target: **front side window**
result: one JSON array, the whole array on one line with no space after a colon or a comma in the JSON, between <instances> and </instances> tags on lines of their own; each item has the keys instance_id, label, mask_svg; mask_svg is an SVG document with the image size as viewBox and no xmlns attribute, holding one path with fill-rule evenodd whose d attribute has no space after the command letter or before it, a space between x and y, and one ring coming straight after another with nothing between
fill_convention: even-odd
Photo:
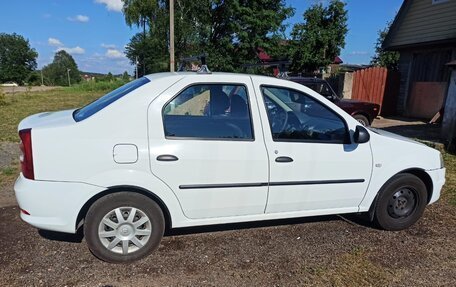
<instances>
[{"instance_id":1,"label":"front side window","mask_svg":"<svg viewBox=\"0 0 456 287\"><path fill-rule=\"evenodd\" d=\"M211 139L253 140L253 135L248 97L246 87L242 85L228 84L203 84L191 86L187 88L165 105L163 112L163 116L165 135L168 138L188 138Z\"/></svg>"},{"instance_id":2,"label":"front side window","mask_svg":"<svg viewBox=\"0 0 456 287\"><path fill-rule=\"evenodd\" d=\"M304 93L289 89L274 87L262 87L261 89L267 112L271 130L274 141L300 141L330 143L344 143L347 137L347 132L346 125L343 119L330 109Z\"/></svg>"},{"instance_id":3,"label":"front side window","mask_svg":"<svg viewBox=\"0 0 456 287\"><path fill-rule=\"evenodd\" d=\"M143 77L136 80L130 82L116 89L101 97L87 105L77 110L73 114L74 120L77 122L81 121L91 116L104 108L127 94L147 83L151 81L147 78Z\"/></svg>"}]
</instances>

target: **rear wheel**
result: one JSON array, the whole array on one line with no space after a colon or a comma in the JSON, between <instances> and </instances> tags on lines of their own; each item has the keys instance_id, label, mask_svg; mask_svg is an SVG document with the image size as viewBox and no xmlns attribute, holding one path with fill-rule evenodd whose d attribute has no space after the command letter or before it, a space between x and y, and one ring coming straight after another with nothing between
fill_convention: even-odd
<instances>
[{"instance_id":1,"label":"rear wheel","mask_svg":"<svg viewBox=\"0 0 456 287\"><path fill-rule=\"evenodd\" d=\"M164 232L165 223L163 214L160 207L151 199L143 195L131 192L120 192L107 195L96 201L90 208L85 218L84 231L85 237L89 248L95 256L105 261L115 263L124 263L137 260L146 256L158 247Z\"/></svg>"},{"instance_id":2,"label":"rear wheel","mask_svg":"<svg viewBox=\"0 0 456 287\"><path fill-rule=\"evenodd\" d=\"M417 177L411 174L400 174L395 176L387 182L380 192L379 197L376 203L374 219L377 224L382 228L386 230L400 230L408 228L416 222L422 215L427 204L427 192L425 184Z\"/></svg>"},{"instance_id":3,"label":"rear wheel","mask_svg":"<svg viewBox=\"0 0 456 287\"><path fill-rule=\"evenodd\" d=\"M357 114L353 116L359 123L366 127L370 126L370 123L367 117L363 115Z\"/></svg>"}]
</instances>

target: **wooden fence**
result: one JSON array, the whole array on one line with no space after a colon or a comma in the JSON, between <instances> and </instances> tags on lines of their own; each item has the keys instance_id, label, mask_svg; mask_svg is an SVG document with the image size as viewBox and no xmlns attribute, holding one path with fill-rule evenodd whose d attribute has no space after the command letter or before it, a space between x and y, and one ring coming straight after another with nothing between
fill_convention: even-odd
<instances>
[{"instance_id":1,"label":"wooden fence","mask_svg":"<svg viewBox=\"0 0 456 287\"><path fill-rule=\"evenodd\" d=\"M354 72L353 77L352 99L354 99L376 103L380 105L380 115L394 115L396 112L397 99L399 95L400 79L400 73L393 71L389 71L385 68L379 67L373 67Z\"/></svg>"}]
</instances>

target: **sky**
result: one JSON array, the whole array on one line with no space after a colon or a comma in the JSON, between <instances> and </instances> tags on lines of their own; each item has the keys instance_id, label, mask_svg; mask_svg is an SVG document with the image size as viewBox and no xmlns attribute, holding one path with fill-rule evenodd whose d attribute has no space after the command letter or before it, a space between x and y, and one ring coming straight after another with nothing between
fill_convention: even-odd
<instances>
[{"instance_id":1,"label":"sky","mask_svg":"<svg viewBox=\"0 0 456 287\"><path fill-rule=\"evenodd\" d=\"M64 0L23 0L21 1L5 1L0 10L0 33L17 33L28 39L32 47L36 49L39 55L37 60L39 69L53 61L54 52L64 49L74 57L81 71L119 74L125 71L132 73L133 67L124 54L125 46L133 35L139 31L135 28L131 28L126 25L121 10L122 4L121 0L80 0L76 1ZM367 64L374 53L374 48L378 31L386 26L387 22L393 19L402 4L402 0L346 0L348 13L348 25L349 31L346 38L346 45L340 55L345 64ZM302 14L309 6L321 2L325 4L329 0L286 0L287 5L295 8L295 15L286 21L290 30L293 24L303 21Z\"/></svg>"}]
</instances>

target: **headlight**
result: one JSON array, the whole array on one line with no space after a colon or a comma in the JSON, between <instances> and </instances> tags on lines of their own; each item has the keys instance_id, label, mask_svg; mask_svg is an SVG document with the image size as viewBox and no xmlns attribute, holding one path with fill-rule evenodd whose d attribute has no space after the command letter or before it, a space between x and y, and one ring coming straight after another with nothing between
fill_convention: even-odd
<instances>
[{"instance_id":1,"label":"headlight","mask_svg":"<svg viewBox=\"0 0 456 287\"><path fill-rule=\"evenodd\" d=\"M444 168L444 162L442 153L440 153L440 168Z\"/></svg>"}]
</instances>

